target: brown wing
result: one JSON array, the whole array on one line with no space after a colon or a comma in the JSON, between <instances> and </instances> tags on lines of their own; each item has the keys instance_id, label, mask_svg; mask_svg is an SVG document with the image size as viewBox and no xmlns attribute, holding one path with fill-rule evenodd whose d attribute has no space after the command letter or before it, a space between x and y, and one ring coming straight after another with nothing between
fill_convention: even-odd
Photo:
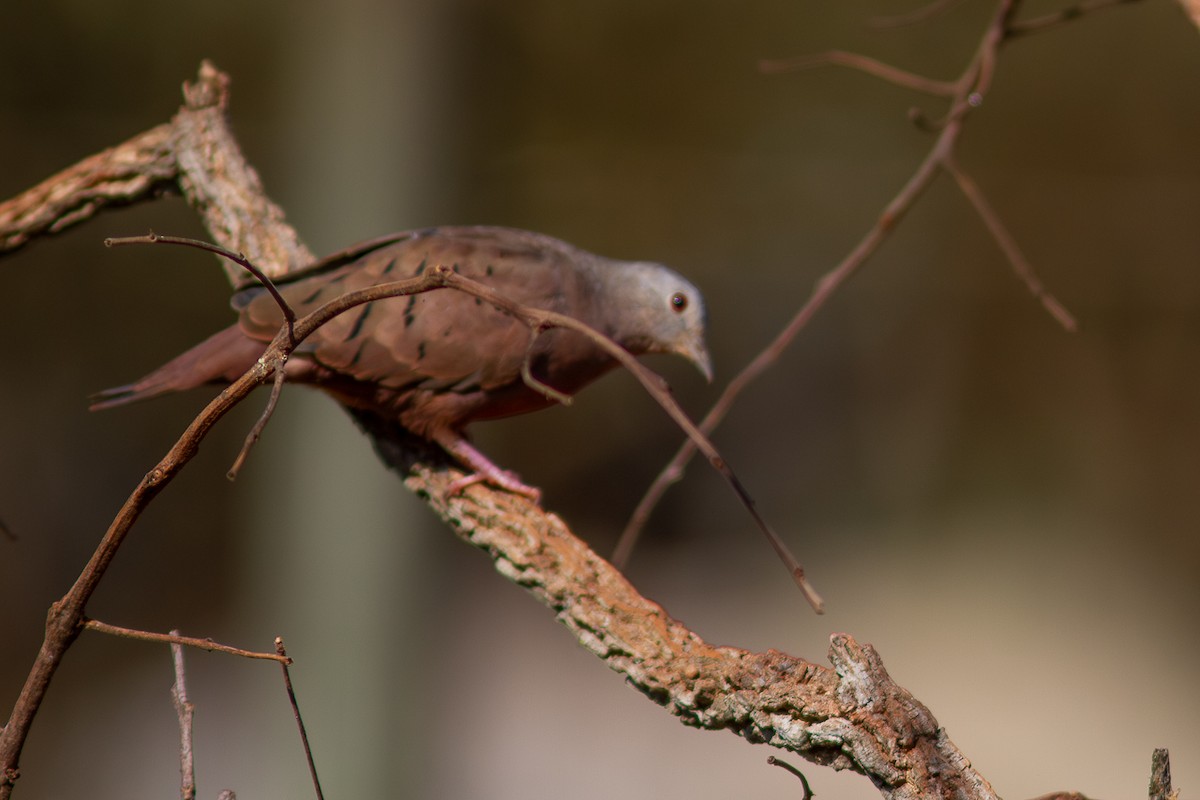
<instances>
[{"instance_id":1,"label":"brown wing","mask_svg":"<svg viewBox=\"0 0 1200 800\"><path fill-rule=\"evenodd\" d=\"M447 288L422 294L393 298L357 307L330 321L304 343L297 352L345 375L395 388L411 386L459 392L497 388L517 381L531 336L525 325L471 296ZM384 240L392 242L368 251L348 264L321 269L279 287L298 314L303 314L344 293L377 284L414 277L433 264L448 264L464 275L485 282L519 303L571 314L587 303L593 292L578 261L595 257L549 237L503 228L436 228ZM240 325L248 336L268 341L278 330L282 318L271 298L260 290L237 301L242 308Z\"/></svg>"}]
</instances>

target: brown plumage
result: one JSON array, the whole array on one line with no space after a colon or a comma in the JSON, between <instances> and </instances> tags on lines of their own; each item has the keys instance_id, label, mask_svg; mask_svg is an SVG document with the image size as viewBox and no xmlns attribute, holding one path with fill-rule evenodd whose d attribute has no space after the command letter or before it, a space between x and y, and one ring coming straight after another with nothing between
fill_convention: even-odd
<instances>
[{"instance_id":1,"label":"brown plumage","mask_svg":"<svg viewBox=\"0 0 1200 800\"><path fill-rule=\"evenodd\" d=\"M537 493L493 465L464 439L463 428L474 421L531 412L552 402L522 381L521 372L531 337L525 324L462 292L442 288L427 293L384 300L356 307L329 322L302 343L286 364L287 380L319 386L349 408L394 420L410 432L437 443L472 470L474 477L526 494ZM712 371L704 342L705 309L700 293L690 282L660 264L605 259L544 235L513 229L481 226L437 228L400 233L355 246L285 278L276 285L300 316L348 291L416 276L430 265L446 264L521 304L569 315L613 339L632 353L675 353L688 359L708 377ZM196 386L233 381L254 364L282 324L282 315L271 297L260 287L239 292L232 301L240 320L133 384L105 391L93 398L92 409L106 408ZM533 376L569 396L617 364L583 334L557 329L540 334L530 355Z\"/></svg>"}]
</instances>

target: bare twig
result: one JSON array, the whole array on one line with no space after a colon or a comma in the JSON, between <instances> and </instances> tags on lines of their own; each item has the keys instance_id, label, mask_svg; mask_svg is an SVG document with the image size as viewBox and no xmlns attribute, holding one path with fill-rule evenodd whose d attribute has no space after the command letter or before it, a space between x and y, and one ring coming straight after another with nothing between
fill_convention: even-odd
<instances>
[{"instance_id":1,"label":"bare twig","mask_svg":"<svg viewBox=\"0 0 1200 800\"><path fill-rule=\"evenodd\" d=\"M573 397L557 390L535 377L532 372L532 366L534 355L534 349L538 339L543 330L535 326L530 326L530 332L529 341L521 367L520 375L524 384L534 390L540 393L548 399L565 406L573 405Z\"/></svg>"},{"instance_id":2,"label":"bare twig","mask_svg":"<svg viewBox=\"0 0 1200 800\"><path fill-rule=\"evenodd\" d=\"M940 14L944 13L959 4L962 0L935 0L934 2L910 12L891 16L878 16L869 20L869 24L873 27L882 29L903 27L920 23Z\"/></svg>"},{"instance_id":3,"label":"bare twig","mask_svg":"<svg viewBox=\"0 0 1200 800\"><path fill-rule=\"evenodd\" d=\"M286 650L282 637L276 637L275 642L276 653L282 658L281 665L284 684L294 716L297 724L315 793L318 800L323 800L323 794L306 730L301 714L291 680L288 665L292 661L287 656Z\"/></svg>"},{"instance_id":4,"label":"bare twig","mask_svg":"<svg viewBox=\"0 0 1200 800\"><path fill-rule=\"evenodd\" d=\"M1185 13L1196 27L1200 29L1200 0L1177 0Z\"/></svg>"},{"instance_id":5,"label":"bare twig","mask_svg":"<svg viewBox=\"0 0 1200 800\"><path fill-rule=\"evenodd\" d=\"M286 374L283 368L285 361L281 359L270 367L274 372L274 378L267 405L248 433L238 454L226 475L230 481L236 480L249 455L250 451L260 438L278 403L285 382Z\"/></svg>"},{"instance_id":6,"label":"bare twig","mask_svg":"<svg viewBox=\"0 0 1200 800\"><path fill-rule=\"evenodd\" d=\"M180 636L177 631L164 634L117 626L92 619L85 619L82 627L97 632L129 639L174 645L187 646L211 652L218 652L245 658L280 661L280 657L276 653L256 652L217 643L210 639Z\"/></svg>"},{"instance_id":7,"label":"bare twig","mask_svg":"<svg viewBox=\"0 0 1200 800\"><path fill-rule=\"evenodd\" d=\"M207 251L236 264L251 274L266 290L280 309L286 323L290 326L294 323L296 317L294 311L280 293L272 280L249 259L243 253L237 253L213 243L190 238L156 234L152 231L145 236L109 237L103 240L104 247L115 247L145 244L162 244L182 246Z\"/></svg>"},{"instance_id":8,"label":"bare twig","mask_svg":"<svg viewBox=\"0 0 1200 800\"><path fill-rule=\"evenodd\" d=\"M937 96L952 97L957 88L955 83L931 79L900 69L864 55L843 51L834 50L821 53L783 59L759 61L759 70L767 74L800 71L825 66L842 66L869 74L898 86Z\"/></svg>"},{"instance_id":9,"label":"bare twig","mask_svg":"<svg viewBox=\"0 0 1200 800\"><path fill-rule=\"evenodd\" d=\"M943 168L954 178L956 183L976 211L1010 263L1016 274L1050 314L1067 332L1075 332L1078 326L1074 316L1045 288L1014 238L1000 219L982 191L971 177L961 170L952 156L947 156L942 163Z\"/></svg>"},{"instance_id":10,"label":"bare twig","mask_svg":"<svg viewBox=\"0 0 1200 800\"><path fill-rule=\"evenodd\" d=\"M1005 34L1008 39L1032 33L1041 32L1075 20L1089 13L1141 1L1139 0L1085 0L1076 4L1045 15L1025 20L1010 22L1006 29Z\"/></svg>"},{"instance_id":11,"label":"bare twig","mask_svg":"<svg viewBox=\"0 0 1200 800\"><path fill-rule=\"evenodd\" d=\"M181 788L181 800L194 800L196 793L193 744L192 740L194 707L188 698L186 687L183 648L177 640L170 645L174 668L175 678L171 693L178 717L180 730ZM179 638L179 630L172 630L169 635Z\"/></svg>"},{"instance_id":12,"label":"bare twig","mask_svg":"<svg viewBox=\"0 0 1200 800\"><path fill-rule=\"evenodd\" d=\"M780 767L797 777L801 781L803 789L802 800L811 800L815 795L806 777L802 771L790 764L774 756L770 756L766 759L768 764Z\"/></svg>"},{"instance_id":13,"label":"bare twig","mask_svg":"<svg viewBox=\"0 0 1200 800\"><path fill-rule=\"evenodd\" d=\"M273 299L283 315L286 332L294 346L294 326L296 318L295 312L279 291L274 282L253 263L242 254L233 252L216 244L190 238L158 235L152 232L145 236L107 238L103 241L106 247L140 244L167 244L184 246L208 251L236 264L250 273L260 283ZM257 442L276 408L285 377L282 361L272 366L275 376L272 390L266 407L248 434L238 455L227 473L228 480L235 480L248 457L250 451Z\"/></svg>"}]
</instances>

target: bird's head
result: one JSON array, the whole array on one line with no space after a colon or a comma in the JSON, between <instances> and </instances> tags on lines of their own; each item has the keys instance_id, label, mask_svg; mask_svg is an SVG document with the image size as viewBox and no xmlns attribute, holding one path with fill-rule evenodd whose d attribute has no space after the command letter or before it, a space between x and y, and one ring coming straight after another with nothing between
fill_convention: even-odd
<instances>
[{"instance_id":1,"label":"bird's head","mask_svg":"<svg viewBox=\"0 0 1200 800\"><path fill-rule=\"evenodd\" d=\"M618 299L618 321L615 326L616 339L633 353L663 353L680 355L692 363L708 380L712 381L712 362L705 343L706 310L702 294L690 281L663 265L650 262L625 262L622 269L612 271L609 278L616 283L609 287L613 297Z\"/></svg>"}]
</instances>

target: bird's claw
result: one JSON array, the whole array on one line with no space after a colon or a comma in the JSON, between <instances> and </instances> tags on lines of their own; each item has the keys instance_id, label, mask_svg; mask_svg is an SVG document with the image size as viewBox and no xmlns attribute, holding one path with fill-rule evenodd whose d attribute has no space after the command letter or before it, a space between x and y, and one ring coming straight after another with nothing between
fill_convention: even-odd
<instances>
[{"instance_id":1,"label":"bird's claw","mask_svg":"<svg viewBox=\"0 0 1200 800\"><path fill-rule=\"evenodd\" d=\"M541 493L540 489L525 484L512 472L496 469L490 470L479 470L456 479L450 483L443 493L444 498L453 497L472 485L480 483L485 483L510 492L524 496L536 503L540 502Z\"/></svg>"}]
</instances>

